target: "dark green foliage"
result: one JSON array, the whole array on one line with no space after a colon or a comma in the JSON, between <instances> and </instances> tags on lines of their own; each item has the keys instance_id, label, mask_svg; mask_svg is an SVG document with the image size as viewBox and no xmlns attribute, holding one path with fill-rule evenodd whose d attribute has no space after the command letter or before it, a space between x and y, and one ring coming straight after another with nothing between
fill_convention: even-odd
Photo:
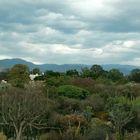
<instances>
[{"instance_id":1,"label":"dark green foliage","mask_svg":"<svg viewBox=\"0 0 140 140\"><path fill-rule=\"evenodd\" d=\"M65 86L60 86L58 89L58 93L59 95L64 96L71 98L80 99L85 99L89 94L90 93L86 90L75 86L69 85L63 85Z\"/></svg>"},{"instance_id":2,"label":"dark green foliage","mask_svg":"<svg viewBox=\"0 0 140 140\"><path fill-rule=\"evenodd\" d=\"M26 65L20 64L18 64L14 66L10 69L8 76L8 79L11 84L16 87L23 88L24 88L25 83L28 83L29 81L29 69Z\"/></svg>"},{"instance_id":3,"label":"dark green foliage","mask_svg":"<svg viewBox=\"0 0 140 140\"><path fill-rule=\"evenodd\" d=\"M81 75L81 77L87 78L85 77L91 77L91 72L89 68L86 67L81 69L82 70Z\"/></svg>"},{"instance_id":4,"label":"dark green foliage","mask_svg":"<svg viewBox=\"0 0 140 140\"><path fill-rule=\"evenodd\" d=\"M74 70L70 70L66 71L66 75L71 76L78 76L79 74L79 73L75 68Z\"/></svg>"},{"instance_id":5,"label":"dark green foliage","mask_svg":"<svg viewBox=\"0 0 140 140\"><path fill-rule=\"evenodd\" d=\"M80 77L76 77L72 79L71 80L71 84L82 88L86 89L92 93L94 89L95 83L95 81L91 78L84 78Z\"/></svg>"},{"instance_id":6,"label":"dark green foliage","mask_svg":"<svg viewBox=\"0 0 140 140\"><path fill-rule=\"evenodd\" d=\"M132 81L140 83L140 69L135 69L133 70L132 70L129 76L129 79Z\"/></svg>"},{"instance_id":7,"label":"dark green foliage","mask_svg":"<svg viewBox=\"0 0 140 140\"><path fill-rule=\"evenodd\" d=\"M37 81L41 81L45 80L46 77L43 75L35 77L35 79L33 80Z\"/></svg>"},{"instance_id":8,"label":"dark green foliage","mask_svg":"<svg viewBox=\"0 0 140 140\"><path fill-rule=\"evenodd\" d=\"M68 128L70 129L66 132L62 134L59 133L54 131L51 132L43 135L40 137L40 140L85 140L85 138L80 134L76 136L72 133L75 133L73 132L74 130L73 129L75 128Z\"/></svg>"},{"instance_id":9,"label":"dark green foliage","mask_svg":"<svg viewBox=\"0 0 140 140\"><path fill-rule=\"evenodd\" d=\"M124 128L134 117L131 107L132 106L130 106L126 104L119 103L114 105L113 105L111 110L110 115L112 121L116 128L115 127L116 131L116 136L117 140L123 140L124 138Z\"/></svg>"},{"instance_id":10,"label":"dark green foliage","mask_svg":"<svg viewBox=\"0 0 140 140\"><path fill-rule=\"evenodd\" d=\"M29 73L34 74L41 74L41 72L39 68L35 68Z\"/></svg>"},{"instance_id":11,"label":"dark green foliage","mask_svg":"<svg viewBox=\"0 0 140 140\"><path fill-rule=\"evenodd\" d=\"M43 74L47 77L59 77L60 75L60 73L59 72L55 72L50 70L51 71L47 71Z\"/></svg>"},{"instance_id":12,"label":"dark green foliage","mask_svg":"<svg viewBox=\"0 0 140 140\"><path fill-rule=\"evenodd\" d=\"M56 77L49 77L51 78L46 78L46 81L45 81L48 87L49 86L56 86L56 87L61 85L62 83L61 79Z\"/></svg>"},{"instance_id":13,"label":"dark green foliage","mask_svg":"<svg viewBox=\"0 0 140 140\"><path fill-rule=\"evenodd\" d=\"M62 73L50 71L46 71L45 75L36 77L35 81L29 81L29 69L24 65L15 65L8 73L8 79L11 84L4 82L0 84L0 129L7 137L14 139L15 135L17 140L21 140L23 135L23 139L56 140L127 140L131 139L138 140L139 138L140 122L139 124L140 116L140 85L136 79L130 82L130 77L137 78L139 74L138 72L134 71L134 75L124 76L118 69L113 69L108 72L103 70L103 68L99 65L94 65L90 68L84 68L80 74L75 70L70 70L65 73ZM39 73L39 69L35 69L30 73ZM5 73L0 73L2 78L6 77ZM22 87L25 89L20 89L15 87Z\"/></svg>"},{"instance_id":14,"label":"dark green foliage","mask_svg":"<svg viewBox=\"0 0 140 140\"><path fill-rule=\"evenodd\" d=\"M107 134L106 130L105 129L101 127L96 127L98 128L95 128L89 132L87 134L86 139L89 140L106 140Z\"/></svg>"},{"instance_id":15,"label":"dark green foliage","mask_svg":"<svg viewBox=\"0 0 140 140\"><path fill-rule=\"evenodd\" d=\"M123 79L123 73L122 73L117 69L111 69L108 73L108 78L115 82L120 80Z\"/></svg>"},{"instance_id":16,"label":"dark green foliage","mask_svg":"<svg viewBox=\"0 0 140 140\"><path fill-rule=\"evenodd\" d=\"M91 106L86 106L85 110L84 110L83 114L87 121L90 122L90 121L93 116L93 110Z\"/></svg>"},{"instance_id":17,"label":"dark green foliage","mask_svg":"<svg viewBox=\"0 0 140 140\"><path fill-rule=\"evenodd\" d=\"M92 107L94 111L104 111L105 107L105 103L103 98L96 94L92 94L94 95L89 96L85 101L87 105Z\"/></svg>"},{"instance_id":18,"label":"dark green foliage","mask_svg":"<svg viewBox=\"0 0 140 140\"><path fill-rule=\"evenodd\" d=\"M130 106L123 104L125 105L117 104L113 106L110 113L111 118L116 127L118 127L123 128L127 123L131 121L133 117L134 117L131 109Z\"/></svg>"},{"instance_id":19,"label":"dark green foliage","mask_svg":"<svg viewBox=\"0 0 140 140\"><path fill-rule=\"evenodd\" d=\"M99 84L101 83L105 85L109 85L109 86L113 85L113 81L106 76L101 76L103 77L100 77L96 79L96 83L100 83Z\"/></svg>"},{"instance_id":20,"label":"dark green foliage","mask_svg":"<svg viewBox=\"0 0 140 140\"><path fill-rule=\"evenodd\" d=\"M94 77L92 78L97 79L99 77L104 75L104 71L102 67L99 65L94 65L90 68L91 72L91 77Z\"/></svg>"},{"instance_id":21,"label":"dark green foliage","mask_svg":"<svg viewBox=\"0 0 140 140\"><path fill-rule=\"evenodd\" d=\"M82 108L81 107L81 101L78 100L73 98L69 98L64 96L61 96L57 98L59 104L58 108L58 112L64 114L69 114L70 113L71 114L77 112L81 112Z\"/></svg>"},{"instance_id":22,"label":"dark green foliage","mask_svg":"<svg viewBox=\"0 0 140 140\"><path fill-rule=\"evenodd\" d=\"M0 73L0 81L3 80L8 80L8 71L10 70L5 70L1 72Z\"/></svg>"},{"instance_id":23,"label":"dark green foliage","mask_svg":"<svg viewBox=\"0 0 140 140\"><path fill-rule=\"evenodd\" d=\"M47 87L50 86L54 86L59 87L57 86L63 85L70 84L71 80L71 78L66 76L52 77L54 76L50 77L46 77L45 82L45 83Z\"/></svg>"}]
</instances>

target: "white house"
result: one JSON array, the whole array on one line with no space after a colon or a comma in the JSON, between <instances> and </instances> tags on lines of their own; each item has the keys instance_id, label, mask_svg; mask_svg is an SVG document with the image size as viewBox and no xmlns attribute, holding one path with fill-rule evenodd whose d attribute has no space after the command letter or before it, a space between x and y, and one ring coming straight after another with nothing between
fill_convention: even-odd
<instances>
[{"instance_id":1,"label":"white house","mask_svg":"<svg viewBox=\"0 0 140 140\"><path fill-rule=\"evenodd\" d=\"M6 84L8 82L5 80L1 80L1 83Z\"/></svg>"},{"instance_id":2,"label":"white house","mask_svg":"<svg viewBox=\"0 0 140 140\"><path fill-rule=\"evenodd\" d=\"M32 79L32 82L35 78L39 76L39 74L30 74L29 76L31 81Z\"/></svg>"}]
</instances>

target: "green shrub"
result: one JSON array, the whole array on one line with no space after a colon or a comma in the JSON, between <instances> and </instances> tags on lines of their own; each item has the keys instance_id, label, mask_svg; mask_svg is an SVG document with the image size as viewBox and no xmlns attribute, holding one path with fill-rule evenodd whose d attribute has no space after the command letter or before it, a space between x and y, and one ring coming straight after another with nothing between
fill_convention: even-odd
<instances>
[{"instance_id":1,"label":"green shrub","mask_svg":"<svg viewBox=\"0 0 140 140\"><path fill-rule=\"evenodd\" d=\"M63 85L65 86L60 86L58 89L58 94L62 96L65 96L69 98L84 99L89 95L89 92L86 90L75 86L69 85Z\"/></svg>"},{"instance_id":2,"label":"green shrub","mask_svg":"<svg viewBox=\"0 0 140 140\"><path fill-rule=\"evenodd\" d=\"M126 133L125 138L125 140L140 140L140 132L139 131L135 131L132 133Z\"/></svg>"},{"instance_id":3,"label":"green shrub","mask_svg":"<svg viewBox=\"0 0 140 140\"><path fill-rule=\"evenodd\" d=\"M97 94L94 94L90 96L87 98L87 101L88 105L92 107L94 111L104 111L105 107L105 104L104 99Z\"/></svg>"},{"instance_id":4,"label":"green shrub","mask_svg":"<svg viewBox=\"0 0 140 140\"><path fill-rule=\"evenodd\" d=\"M71 80L71 77L65 76L60 76L58 77L48 77L45 79L45 83L47 87L49 86L53 86L58 87L64 85L69 84Z\"/></svg>"},{"instance_id":5,"label":"green shrub","mask_svg":"<svg viewBox=\"0 0 140 140\"><path fill-rule=\"evenodd\" d=\"M107 136L107 133L105 129L100 127L96 127L98 128L95 128L89 132L87 134L86 139L89 140L106 140Z\"/></svg>"},{"instance_id":6,"label":"green shrub","mask_svg":"<svg viewBox=\"0 0 140 140\"><path fill-rule=\"evenodd\" d=\"M81 101L73 98L63 97L65 96L61 96L57 99L59 104L57 111L60 113L65 114L67 114L81 111L82 110L81 105Z\"/></svg>"},{"instance_id":7,"label":"green shrub","mask_svg":"<svg viewBox=\"0 0 140 140\"><path fill-rule=\"evenodd\" d=\"M53 131L49 132L51 133L42 134L39 139L40 140L59 140L61 138L59 134L57 132Z\"/></svg>"}]
</instances>

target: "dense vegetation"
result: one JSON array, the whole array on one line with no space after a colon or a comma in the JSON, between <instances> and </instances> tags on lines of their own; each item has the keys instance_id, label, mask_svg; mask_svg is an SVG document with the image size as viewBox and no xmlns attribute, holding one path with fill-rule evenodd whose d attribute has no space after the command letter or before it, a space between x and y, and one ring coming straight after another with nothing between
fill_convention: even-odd
<instances>
[{"instance_id":1,"label":"dense vegetation","mask_svg":"<svg viewBox=\"0 0 140 140\"><path fill-rule=\"evenodd\" d=\"M54 72L52 71L46 71L42 76L40 70L36 68L30 71L28 67L24 65L19 64L10 69L0 72L0 80L5 80L9 83L3 82L0 85L0 140L5 140L9 139L16 140L88 140L140 140L140 69L135 69L128 75L124 75L117 69L113 69L109 71L105 71L100 65L93 65L90 69L84 68L79 72L75 70L70 70L65 73ZM35 74L39 74L33 82L29 78L29 74Z\"/></svg>"}]
</instances>

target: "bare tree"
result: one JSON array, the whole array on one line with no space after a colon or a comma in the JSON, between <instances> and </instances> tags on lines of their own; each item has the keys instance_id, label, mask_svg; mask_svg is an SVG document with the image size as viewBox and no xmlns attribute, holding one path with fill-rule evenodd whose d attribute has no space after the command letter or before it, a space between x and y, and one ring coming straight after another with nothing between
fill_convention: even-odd
<instances>
[{"instance_id":1,"label":"bare tree","mask_svg":"<svg viewBox=\"0 0 140 140\"><path fill-rule=\"evenodd\" d=\"M128 105L122 104L117 104L113 106L111 111L110 114L111 119L115 126L116 130L116 139L118 140L122 140L124 139L123 132L124 126L126 125L134 118L133 113L131 109Z\"/></svg>"},{"instance_id":2,"label":"bare tree","mask_svg":"<svg viewBox=\"0 0 140 140\"><path fill-rule=\"evenodd\" d=\"M36 91L29 91L16 90L12 91L3 93L0 93L0 115L1 119L0 125L4 127L6 126L11 127L12 130L13 128L16 138L16 140L21 140L24 133L27 129L31 130L35 128L38 129L42 129L48 127L47 124L47 116L49 112L49 108L47 99L40 93L39 93Z\"/></svg>"}]
</instances>

